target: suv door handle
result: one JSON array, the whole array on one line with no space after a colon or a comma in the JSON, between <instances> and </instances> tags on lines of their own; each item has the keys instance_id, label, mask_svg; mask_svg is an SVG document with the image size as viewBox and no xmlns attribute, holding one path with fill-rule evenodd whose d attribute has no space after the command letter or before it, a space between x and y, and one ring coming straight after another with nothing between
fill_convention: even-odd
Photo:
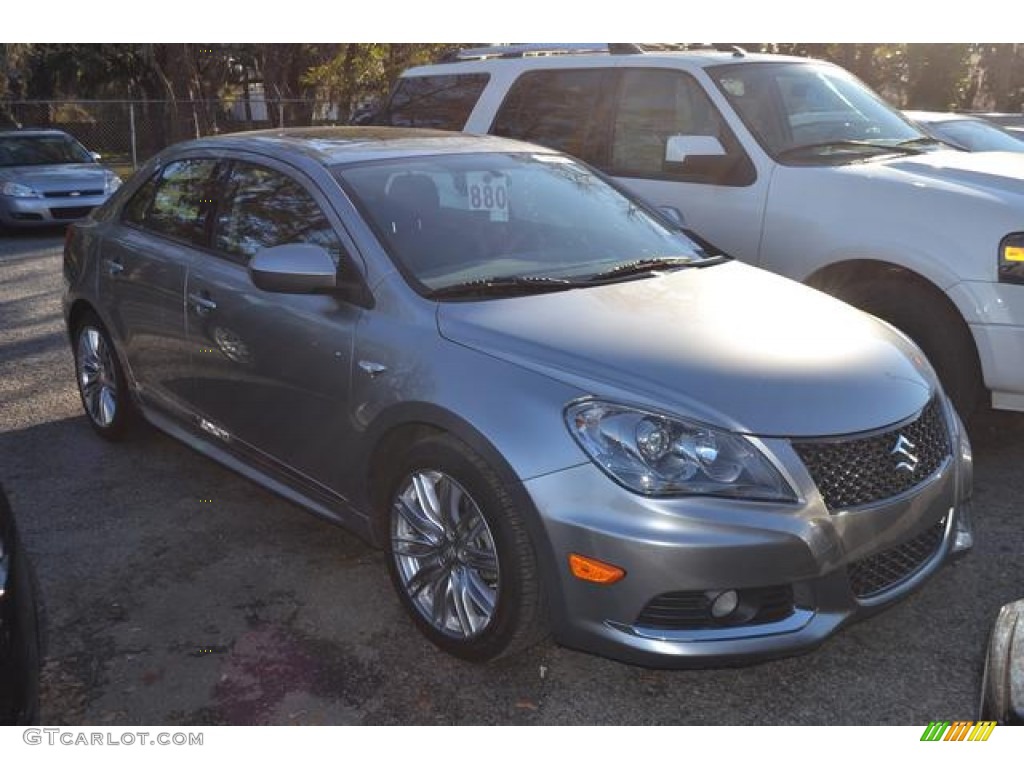
<instances>
[{"instance_id":1,"label":"suv door handle","mask_svg":"<svg viewBox=\"0 0 1024 768\"><path fill-rule=\"evenodd\" d=\"M114 277L118 276L123 273L125 268L123 264L120 260L115 258L111 259L105 259L104 264L109 276Z\"/></svg>"},{"instance_id":2,"label":"suv door handle","mask_svg":"<svg viewBox=\"0 0 1024 768\"><path fill-rule=\"evenodd\" d=\"M217 308L216 302L209 298L208 295L202 295L194 293L189 293L188 298L189 302L192 306L196 314L203 316L211 312Z\"/></svg>"}]
</instances>

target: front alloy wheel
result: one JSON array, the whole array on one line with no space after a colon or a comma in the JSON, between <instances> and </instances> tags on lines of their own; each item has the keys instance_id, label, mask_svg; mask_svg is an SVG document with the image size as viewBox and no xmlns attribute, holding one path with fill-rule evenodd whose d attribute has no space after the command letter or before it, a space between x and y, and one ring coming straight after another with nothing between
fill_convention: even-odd
<instances>
[{"instance_id":1,"label":"front alloy wheel","mask_svg":"<svg viewBox=\"0 0 1024 768\"><path fill-rule=\"evenodd\" d=\"M400 488L393 505L391 543L398 573L404 590L424 619L438 632L458 639L471 638L486 629L493 617L501 586L499 563L492 533L475 500L449 475L436 471L419 471L407 477Z\"/></svg>"},{"instance_id":2,"label":"front alloy wheel","mask_svg":"<svg viewBox=\"0 0 1024 768\"><path fill-rule=\"evenodd\" d=\"M381 488L380 522L390 548L389 572L402 604L423 634L442 650L469 661L486 661L517 652L541 640L547 632L546 607L534 545L523 517L523 502L515 503L510 484L474 450L453 436L441 433L413 443L398 458Z\"/></svg>"}]
</instances>

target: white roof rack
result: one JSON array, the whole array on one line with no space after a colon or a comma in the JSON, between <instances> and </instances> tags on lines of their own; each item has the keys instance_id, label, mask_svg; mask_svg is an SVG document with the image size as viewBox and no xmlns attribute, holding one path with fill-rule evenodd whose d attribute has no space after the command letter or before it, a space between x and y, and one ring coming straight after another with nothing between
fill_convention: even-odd
<instances>
[{"instance_id":1,"label":"white roof rack","mask_svg":"<svg viewBox=\"0 0 1024 768\"><path fill-rule=\"evenodd\" d=\"M626 43L513 43L462 49L448 57L448 60L460 61L477 60L493 58L517 58L540 56L600 53L618 55L641 54L645 52L700 50L715 50L732 52L734 56L741 57L747 53L742 48L733 45L699 44L648 44Z\"/></svg>"}]
</instances>

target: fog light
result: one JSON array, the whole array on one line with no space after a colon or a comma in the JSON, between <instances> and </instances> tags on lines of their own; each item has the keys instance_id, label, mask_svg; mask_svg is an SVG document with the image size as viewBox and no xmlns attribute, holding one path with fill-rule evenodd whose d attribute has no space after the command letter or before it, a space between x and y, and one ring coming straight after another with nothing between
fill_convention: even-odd
<instances>
[{"instance_id":1,"label":"fog light","mask_svg":"<svg viewBox=\"0 0 1024 768\"><path fill-rule=\"evenodd\" d=\"M738 606L739 602L738 593L734 590L728 590L718 594L712 601L710 609L712 616L717 619L721 619L725 618L734 612Z\"/></svg>"},{"instance_id":2,"label":"fog light","mask_svg":"<svg viewBox=\"0 0 1024 768\"><path fill-rule=\"evenodd\" d=\"M581 580L604 585L615 583L625 577L625 572L622 568L591 558L573 553L569 555L570 568L573 575Z\"/></svg>"}]
</instances>

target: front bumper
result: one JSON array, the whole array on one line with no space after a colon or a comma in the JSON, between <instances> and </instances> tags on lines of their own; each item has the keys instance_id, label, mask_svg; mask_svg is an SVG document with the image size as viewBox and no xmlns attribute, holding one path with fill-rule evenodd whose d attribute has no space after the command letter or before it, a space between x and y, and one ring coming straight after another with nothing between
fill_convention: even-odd
<instances>
[{"instance_id":1,"label":"front bumper","mask_svg":"<svg viewBox=\"0 0 1024 768\"><path fill-rule=\"evenodd\" d=\"M539 513L553 557L552 623L556 639L565 644L633 663L662 667L704 666L724 662L753 661L803 652L817 646L844 624L883 609L923 584L957 550L969 549L972 470L969 443L951 409L946 409L952 448L951 457L925 481L904 494L881 502L831 514L787 440L763 440L764 447L779 463L802 498L798 504L755 503L712 498L654 499L636 495L611 483L596 466L588 463L530 480L525 485ZM717 594L727 590L752 593L768 587L791 590L792 610L770 621L696 628L651 627L643 618L654 599L668 594ZM852 575L923 538L931 548L920 564L889 587L858 598L851 584ZM573 552L624 568L627 577L612 585L598 585L574 578L566 561Z\"/></svg>"},{"instance_id":2,"label":"front bumper","mask_svg":"<svg viewBox=\"0 0 1024 768\"><path fill-rule=\"evenodd\" d=\"M86 217L92 210L101 205L108 199L109 195L96 195L66 196L46 198L17 198L0 195L0 224L9 227L39 227L63 225Z\"/></svg>"}]
</instances>

